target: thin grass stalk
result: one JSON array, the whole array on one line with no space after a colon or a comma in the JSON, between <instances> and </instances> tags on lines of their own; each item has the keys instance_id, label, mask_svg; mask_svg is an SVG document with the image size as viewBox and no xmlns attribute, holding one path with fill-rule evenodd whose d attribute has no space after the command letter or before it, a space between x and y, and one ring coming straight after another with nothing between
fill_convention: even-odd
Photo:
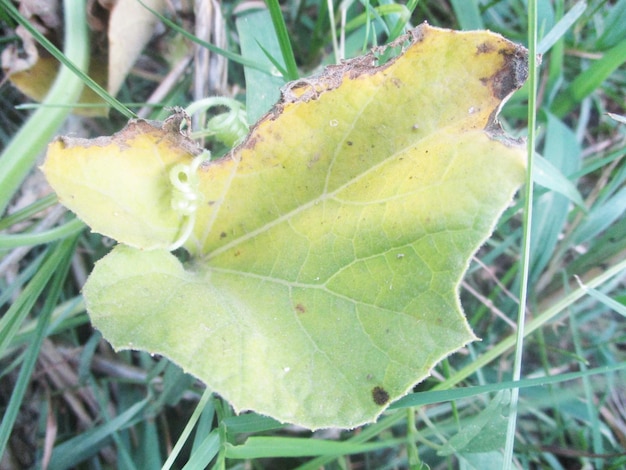
<instances>
[{"instance_id":1,"label":"thin grass stalk","mask_svg":"<svg viewBox=\"0 0 626 470\"><path fill-rule=\"evenodd\" d=\"M38 199L24 208L17 210L4 218L0 219L0 231L4 230L13 225L23 221L27 221L32 218L36 214L38 214L46 209L55 205L58 201L56 194L51 194L46 196L45 196Z\"/></svg>"},{"instance_id":2,"label":"thin grass stalk","mask_svg":"<svg viewBox=\"0 0 626 470\"><path fill-rule=\"evenodd\" d=\"M418 392L406 396L391 405L389 409L403 409L409 407L423 407L423 406L455 401L490 393L495 393L515 387L521 388L542 387L566 382L596 375L605 375L619 371L626 370L626 363L617 363L612 365L599 367L582 371L549 375L533 378L527 378L518 382L510 381L493 383L481 385L450 389L439 391ZM459 419L455 418L455 422L458 423Z\"/></svg>"},{"instance_id":3,"label":"thin grass stalk","mask_svg":"<svg viewBox=\"0 0 626 470\"><path fill-rule=\"evenodd\" d=\"M529 68L528 128L527 152L528 156L525 189L525 205L523 225L522 254L520 263L521 279L517 320L516 343L512 377L513 381L519 381L521 377L521 369L523 357L523 348L525 333L525 315L527 302L530 265L530 253L533 198L533 171L535 144L536 112L537 80L537 4L536 0L529 0L528 5L528 34ZM513 456L519 396L519 388L513 387L511 391L510 411L508 421L503 463L505 470L510 470L513 466Z\"/></svg>"},{"instance_id":4,"label":"thin grass stalk","mask_svg":"<svg viewBox=\"0 0 626 470\"><path fill-rule=\"evenodd\" d=\"M193 413L179 437L170 454L163 465L161 470L169 470L173 465L176 459L180 453L183 447L200 417L205 407L212 395L212 390L206 388Z\"/></svg>"},{"instance_id":5,"label":"thin grass stalk","mask_svg":"<svg viewBox=\"0 0 626 470\"><path fill-rule=\"evenodd\" d=\"M24 246L31 246L45 244L53 242L63 238L70 237L83 231L85 224L78 219L74 218L64 224L42 232L34 233L28 233L5 235L0 235L0 250L6 250Z\"/></svg>"}]
</instances>

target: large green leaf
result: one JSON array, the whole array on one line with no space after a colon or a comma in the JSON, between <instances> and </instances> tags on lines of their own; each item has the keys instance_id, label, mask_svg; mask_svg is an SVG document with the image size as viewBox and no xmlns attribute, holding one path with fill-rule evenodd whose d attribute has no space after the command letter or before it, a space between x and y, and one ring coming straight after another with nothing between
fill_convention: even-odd
<instances>
[{"instance_id":1,"label":"large green leaf","mask_svg":"<svg viewBox=\"0 0 626 470\"><path fill-rule=\"evenodd\" d=\"M284 90L282 100L254 127L245 142L224 158L203 165L189 180L189 193L200 199L195 214L184 213L195 225L185 244L190 260L183 262L163 248L172 235L146 241L145 247L120 245L97 264L83 292L94 324L117 349L136 348L167 356L229 400L237 410L249 409L311 428L334 426L351 427L374 420L388 405L426 377L437 362L474 339L459 304L458 289L470 257L491 233L497 219L524 178L524 149L501 134L495 118L501 104L526 78L526 51L490 32L459 33L423 25L394 45L404 53L378 67L372 54L327 69L320 77L295 82ZM67 197L65 184L53 184L65 203L82 217L98 219L100 207L89 202L92 193L102 193L97 178L85 178L82 189L72 186L72 198ZM44 171L51 175L60 160L83 168L100 155L76 155L66 140L64 146L52 145ZM155 159L168 162L162 171L192 161L191 153L171 161L160 154L170 151L161 144L171 130L153 138ZM121 186L118 194L106 193L141 221L143 205L135 204L133 192ZM115 224L96 229L126 243L131 230ZM135 158L132 144L124 131L112 139L111 146L125 145L128 160ZM169 206L161 202L164 224L178 233L182 221L172 217ZM169 186L161 171L153 192ZM175 201L181 191L170 188ZM117 176L129 186L126 174Z\"/></svg>"}]
</instances>

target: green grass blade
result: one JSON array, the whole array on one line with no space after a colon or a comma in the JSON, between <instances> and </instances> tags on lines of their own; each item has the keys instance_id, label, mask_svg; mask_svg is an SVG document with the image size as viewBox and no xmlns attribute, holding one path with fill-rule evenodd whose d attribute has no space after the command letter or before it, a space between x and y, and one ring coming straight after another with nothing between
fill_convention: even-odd
<instances>
[{"instance_id":1,"label":"green grass blade","mask_svg":"<svg viewBox=\"0 0 626 470\"><path fill-rule=\"evenodd\" d=\"M132 453L128 451L128 463L123 466L130 469L135 468L143 470L155 469L159 469L162 461L160 453L160 438L157 425L154 420L147 419L141 423L143 437L140 446L139 454L136 459L136 464L132 458ZM133 450L131 446L130 450Z\"/></svg>"},{"instance_id":2,"label":"green grass blade","mask_svg":"<svg viewBox=\"0 0 626 470\"><path fill-rule=\"evenodd\" d=\"M613 299L607 295L597 289L591 288L582 283L577 276L577 280L582 289L583 289L592 297L605 305L609 308L622 316L626 317L626 305L623 304Z\"/></svg>"},{"instance_id":3,"label":"green grass blade","mask_svg":"<svg viewBox=\"0 0 626 470\"><path fill-rule=\"evenodd\" d=\"M50 462L48 470L60 470L74 467L79 463L85 460L98 452L101 446L115 433L131 424L133 420L139 418L141 414L149 403L149 399L147 398L137 402L116 417L95 428L81 434L55 447Z\"/></svg>"},{"instance_id":4,"label":"green grass blade","mask_svg":"<svg viewBox=\"0 0 626 470\"><path fill-rule=\"evenodd\" d=\"M382 418L375 423L361 429L359 433L352 435L346 442L355 444L360 443L364 443L384 433L400 422L406 420L406 413L403 409ZM297 470L317 470L342 455L340 452L339 454L323 455L312 460L298 467Z\"/></svg>"},{"instance_id":5,"label":"green grass blade","mask_svg":"<svg viewBox=\"0 0 626 470\"><path fill-rule=\"evenodd\" d=\"M586 420L588 420L592 441L593 452L599 455L603 453L602 438L600 434L599 417L598 418L599 411L594 402L595 395L589 377L585 376L582 379L585 401L586 415ZM576 315L570 315L570 328L576 354L582 358L586 357L583 349L579 321ZM587 371L587 366L586 361L582 360L579 365L581 371ZM601 460L597 458L594 462L594 468L602 468Z\"/></svg>"},{"instance_id":6,"label":"green grass blade","mask_svg":"<svg viewBox=\"0 0 626 470\"><path fill-rule=\"evenodd\" d=\"M275 69L284 77L288 75L287 71L281 64L278 60L274 58L273 54L270 53L262 44L257 41L257 43L259 47L265 56L270 62Z\"/></svg>"},{"instance_id":7,"label":"green grass blade","mask_svg":"<svg viewBox=\"0 0 626 470\"><path fill-rule=\"evenodd\" d=\"M152 402L152 408L159 409L169 405L174 405L179 402L185 392L194 381L193 377L187 374L179 367L166 359L162 359L164 367L162 375L162 388L157 399Z\"/></svg>"},{"instance_id":8,"label":"green grass blade","mask_svg":"<svg viewBox=\"0 0 626 470\"><path fill-rule=\"evenodd\" d=\"M46 231L37 233L29 233L6 235L0 235L0 252L6 250L22 246L31 246L49 243L64 238L73 236L79 233L85 228L85 223L75 218L66 223Z\"/></svg>"},{"instance_id":9,"label":"green grass blade","mask_svg":"<svg viewBox=\"0 0 626 470\"><path fill-rule=\"evenodd\" d=\"M604 31L598 40L596 46L603 50L609 48L626 38L626 28L623 27L626 23L626 0L619 0L616 2L611 2L612 4L608 13L604 26Z\"/></svg>"},{"instance_id":10,"label":"green grass blade","mask_svg":"<svg viewBox=\"0 0 626 470\"><path fill-rule=\"evenodd\" d=\"M193 470L203 468L207 468L210 463L220 450L221 442L218 428L209 433L195 451L187 463L183 468L183 470Z\"/></svg>"},{"instance_id":11,"label":"green grass blade","mask_svg":"<svg viewBox=\"0 0 626 470\"><path fill-rule=\"evenodd\" d=\"M196 429L192 445L192 453L204 443L204 437L208 435L213 428L213 423L216 417L216 411L213 399L207 403L205 405L201 412L201 414L197 421Z\"/></svg>"},{"instance_id":12,"label":"green grass blade","mask_svg":"<svg viewBox=\"0 0 626 470\"><path fill-rule=\"evenodd\" d=\"M282 437L249 437L243 445L226 444L226 457L234 459L251 459L267 457L298 457L328 455L344 455L368 452L398 445L404 443L404 439L389 439L374 443L358 443L343 441L333 441L313 439Z\"/></svg>"},{"instance_id":13,"label":"green grass blade","mask_svg":"<svg viewBox=\"0 0 626 470\"><path fill-rule=\"evenodd\" d=\"M626 213L626 187L624 187L606 201L600 201L592 208L587 216L572 236L572 244L576 245L587 242L598 235L609 227Z\"/></svg>"},{"instance_id":14,"label":"green grass blade","mask_svg":"<svg viewBox=\"0 0 626 470\"><path fill-rule=\"evenodd\" d=\"M191 433L194 427L202 414L203 411L212 396L212 392L206 388L196 407L168 457L162 467L162 470L167 470L171 468Z\"/></svg>"},{"instance_id":15,"label":"green grass blade","mask_svg":"<svg viewBox=\"0 0 626 470\"><path fill-rule=\"evenodd\" d=\"M52 108L40 108L34 113L13 138L0 157L0 215L4 212L15 192L31 169L39 155L69 113L70 109ZM81 0L65 0L66 21L65 26L66 36L65 45L67 58L81 70L86 70L89 58L85 5ZM62 67L44 102L45 103L71 103L77 101L84 83L69 67ZM19 22L28 27L33 28L8 0L0 0L0 4Z\"/></svg>"},{"instance_id":16,"label":"green grass blade","mask_svg":"<svg viewBox=\"0 0 626 470\"><path fill-rule=\"evenodd\" d=\"M626 238L623 233L626 233L626 218L623 217L617 221L595 240L592 246L583 254L572 261L567 268L569 273L583 273L595 268L603 266L603 264L610 263L610 259L620 259L618 257L623 257L623 253L626 252Z\"/></svg>"},{"instance_id":17,"label":"green grass blade","mask_svg":"<svg viewBox=\"0 0 626 470\"><path fill-rule=\"evenodd\" d=\"M607 113L607 115L616 121L622 124L626 124L626 116L622 116L617 114L611 113Z\"/></svg>"},{"instance_id":18,"label":"green grass blade","mask_svg":"<svg viewBox=\"0 0 626 470\"><path fill-rule=\"evenodd\" d=\"M420 392L407 395L390 406L390 409L397 409L429 405L468 398L487 393L493 393L508 389L518 388L520 389L536 387L543 387L554 384L562 383L594 375L603 375L626 369L626 363L620 363L612 365L599 367L582 371L559 374L559 375L539 377L517 381L505 381L491 384L466 387L455 389L436 391ZM596 289L588 289L587 291L591 296L591 291ZM625 307L609 298L623 308Z\"/></svg>"},{"instance_id":19,"label":"green grass blade","mask_svg":"<svg viewBox=\"0 0 626 470\"><path fill-rule=\"evenodd\" d=\"M267 0L267 4L272 20L285 65L287 72L287 76L284 78L288 81L296 80L299 78L299 74L290 40L280 6L277 0Z\"/></svg>"},{"instance_id":20,"label":"green grass blade","mask_svg":"<svg viewBox=\"0 0 626 470\"><path fill-rule=\"evenodd\" d=\"M45 258L45 253L44 253L31 260L27 267L24 268L15 279L0 292L0 306L2 306L13 298L14 298L14 293L22 289L23 285L37 273L42 262ZM6 327L4 319L9 317L9 312L5 312L0 322L0 338L5 327ZM3 356L0 352L0 360Z\"/></svg>"},{"instance_id":21,"label":"green grass blade","mask_svg":"<svg viewBox=\"0 0 626 470\"><path fill-rule=\"evenodd\" d=\"M527 153L528 157L524 197L524 204L523 233L520 265L520 289L517 319L517 329L515 337L516 345L512 377L514 381L519 381L521 377L523 347L525 335L526 311L530 270L533 198L533 182L536 128L536 119L537 113L536 104L538 72L537 67L537 0L528 0L528 40L529 62L528 84L529 88ZM512 388L503 463L505 470L511 469L514 461L513 456L519 394L519 389Z\"/></svg>"},{"instance_id":22,"label":"green grass blade","mask_svg":"<svg viewBox=\"0 0 626 470\"><path fill-rule=\"evenodd\" d=\"M238 416L230 417L223 420L222 423L226 428L228 432L232 434L247 433L258 433L276 429L280 429L283 425L279 422L271 418L256 414L244 414Z\"/></svg>"},{"instance_id":23,"label":"green grass blade","mask_svg":"<svg viewBox=\"0 0 626 470\"><path fill-rule=\"evenodd\" d=\"M474 30L485 29L480 13L480 9L477 0L451 0L453 10L462 30Z\"/></svg>"},{"instance_id":24,"label":"green grass blade","mask_svg":"<svg viewBox=\"0 0 626 470\"><path fill-rule=\"evenodd\" d=\"M601 86L601 85L615 70L626 62L626 39L604 53L603 57L593 64L586 70L579 74L565 90L555 99L552 110L555 115L559 117L563 117L573 110L576 105Z\"/></svg>"},{"instance_id":25,"label":"green grass blade","mask_svg":"<svg viewBox=\"0 0 626 470\"><path fill-rule=\"evenodd\" d=\"M40 212L56 204L58 200L56 194L51 194L41 198L25 207L12 213L4 218L0 219L0 230L4 230L13 225L29 219Z\"/></svg>"},{"instance_id":26,"label":"green grass blade","mask_svg":"<svg viewBox=\"0 0 626 470\"><path fill-rule=\"evenodd\" d=\"M550 192L539 195L533 202L533 221L530 251L530 281L536 281L548 265L552 262L555 249L558 245L563 230L567 224L570 202L567 197L557 192ZM543 147L543 153L550 162L564 175L570 175L576 172L580 165L581 147L574 132L561 120L546 112L547 120L545 125L546 135ZM533 176L536 176L539 170L535 169L533 164Z\"/></svg>"},{"instance_id":27,"label":"green grass blade","mask_svg":"<svg viewBox=\"0 0 626 470\"><path fill-rule=\"evenodd\" d=\"M51 277L50 286L43 304L34 335L29 343L19 375L0 425L0 455L3 455L22 402L25 392L29 384L41 346L45 337L51 314L58 300L69 266L76 238L68 238L54 248L45 264Z\"/></svg>"},{"instance_id":28,"label":"green grass blade","mask_svg":"<svg viewBox=\"0 0 626 470\"><path fill-rule=\"evenodd\" d=\"M48 254L38 270L29 283L23 290L19 296L0 320L0 357L4 356L6 350L8 349L20 327L45 287L49 280L54 274L57 264L60 263L60 258L54 253Z\"/></svg>"},{"instance_id":29,"label":"green grass blade","mask_svg":"<svg viewBox=\"0 0 626 470\"><path fill-rule=\"evenodd\" d=\"M53 311L47 335L57 334L88 323L90 322L85 312L85 306L82 297L78 296L62 303ZM27 320L22 326L19 331L15 336L10 346L6 353L9 354L16 348L28 343L36 327L36 320Z\"/></svg>"},{"instance_id":30,"label":"green grass blade","mask_svg":"<svg viewBox=\"0 0 626 470\"><path fill-rule=\"evenodd\" d=\"M548 160L537 154L535 157L535 164L533 170L533 176L534 182L546 188L559 193L565 196L584 210L586 210L583 199L575 185L554 165Z\"/></svg>"},{"instance_id":31,"label":"green grass blade","mask_svg":"<svg viewBox=\"0 0 626 470\"><path fill-rule=\"evenodd\" d=\"M580 1L573 6L554 26L542 39L537 46L537 54L544 54L550 50L554 44L556 44L566 33L569 29L582 15L587 7L587 3L584 1Z\"/></svg>"},{"instance_id":32,"label":"green grass blade","mask_svg":"<svg viewBox=\"0 0 626 470\"><path fill-rule=\"evenodd\" d=\"M372 20L372 16L377 16L381 18L392 15L400 17L393 31L389 33L390 38L393 38L401 33L402 30L410 18L410 12L405 5L391 4L386 4L375 7L355 17L346 23L345 28L346 33L352 32L358 28L367 24Z\"/></svg>"},{"instance_id":33,"label":"green grass blade","mask_svg":"<svg viewBox=\"0 0 626 470\"><path fill-rule=\"evenodd\" d=\"M275 66L270 59L280 57L280 47L276 38L269 13L265 10L258 11L248 12L240 16L236 20L237 29L240 39L241 54L247 59L263 65L267 70ZM285 83L283 76L262 72L246 65L244 69L246 89L246 112L250 123L254 123L274 105L280 97L280 89ZM280 64L282 69L286 71L282 63Z\"/></svg>"}]
</instances>

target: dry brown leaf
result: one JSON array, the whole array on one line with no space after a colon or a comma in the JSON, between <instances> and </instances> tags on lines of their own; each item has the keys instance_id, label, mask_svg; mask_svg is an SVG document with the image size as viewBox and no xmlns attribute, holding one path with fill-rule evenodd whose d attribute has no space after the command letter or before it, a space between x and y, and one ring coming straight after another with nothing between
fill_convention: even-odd
<instances>
[{"instance_id":1,"label":"dry brown leaf","mask_svg":"<svg viewBox=\"0 0 626 470\"><path fill-rule=\"evenodd\" d=\"M154 27L158 20L156 16L136 0L119 0L116 4L111 13L108 32L109 44L109 64L108 91L115 97L129 71L152 36ZM155 11L162 12L165 6L165 0L143 0L144 4Z\"/></svg>"}]
</instances>

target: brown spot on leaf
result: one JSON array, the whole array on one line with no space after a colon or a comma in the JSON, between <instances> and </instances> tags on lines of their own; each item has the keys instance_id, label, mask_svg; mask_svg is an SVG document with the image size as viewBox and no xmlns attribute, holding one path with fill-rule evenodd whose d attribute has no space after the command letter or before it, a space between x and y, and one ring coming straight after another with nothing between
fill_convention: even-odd
<instances>
[{"instance_id":1,"label":"brown spot on leaf","mask_svg":"<svg viewBox=\"0 0 626 470\"><path fill-rule=\"evenodd\" d=\"M389 401L390 398L388 392L383 388L379 386L377 386L372 389L372 396L373 400L377 405L381 406L385 404Z\"/></svg>"},{"instance_id":2,"label":"brown spot on leaf","mask_svg":"<svg viewBox=\"0 0 626 470\"><path fill-rule=\"evenodd\" d=\"M220 235L220 239L226 238L227 236L228 235L224 232L221 232Z\"/></svg>"},{"instance_id":3,"label":"brown spot on leaf","mask_svg":"<svg viewBox=\"0 0 626 470\"><path fill-rule=\"evenodd\" d=\"M484 42L477 46L477 50L476 55L481 54L493 52L495 50L495 46L493 44L486 42Z\"/></svg>"},{"instance_id":4,"label":"brown spot on leaf","mask_svg":"<svg viewBox=\"0 0 626 470\"><path fill-rule=\"evenodd\" d=\"M500 70L491 77L489 79L494 96L501 100L506 98L514 91L521 87L528 77L528 55L526 50L522 46L518 46L512 51L509 49L501 49L498 53L504 57L504 63Z\"/></svg>"},{"instance_id":5,"label":"brown spot on leaf","mask_svg":"<svg viewBox=\"0 0 626 470\"><path fill-rule=\"evenodd\" d=\"M299 313L302 314L306 312L306 308L303 304L299 303L295 306L295 310Z\"/></svg>"},{"instance_id":6,"label":"brown spot on leaf","mask_svg":"<svg viewBox=\"0 0 626 470\"><path fill-rule=\"evenodd\" d=\"M316 152L309 160L307 164L307 166L309 169L313 167L321 158L321 154L320 152Z\"/></svg>"},{"instance_id":7,"label":"brown spot on leaf","mask_svg":"<svg viewBox=\"0 0 626 470\"><path fill-rule=\"evenodd\" d=\"M397 78L393 77L390 80L393 85L397 88L401 88L402 84L403 84L401 80Z\"/></svg>"}]
</instances>

